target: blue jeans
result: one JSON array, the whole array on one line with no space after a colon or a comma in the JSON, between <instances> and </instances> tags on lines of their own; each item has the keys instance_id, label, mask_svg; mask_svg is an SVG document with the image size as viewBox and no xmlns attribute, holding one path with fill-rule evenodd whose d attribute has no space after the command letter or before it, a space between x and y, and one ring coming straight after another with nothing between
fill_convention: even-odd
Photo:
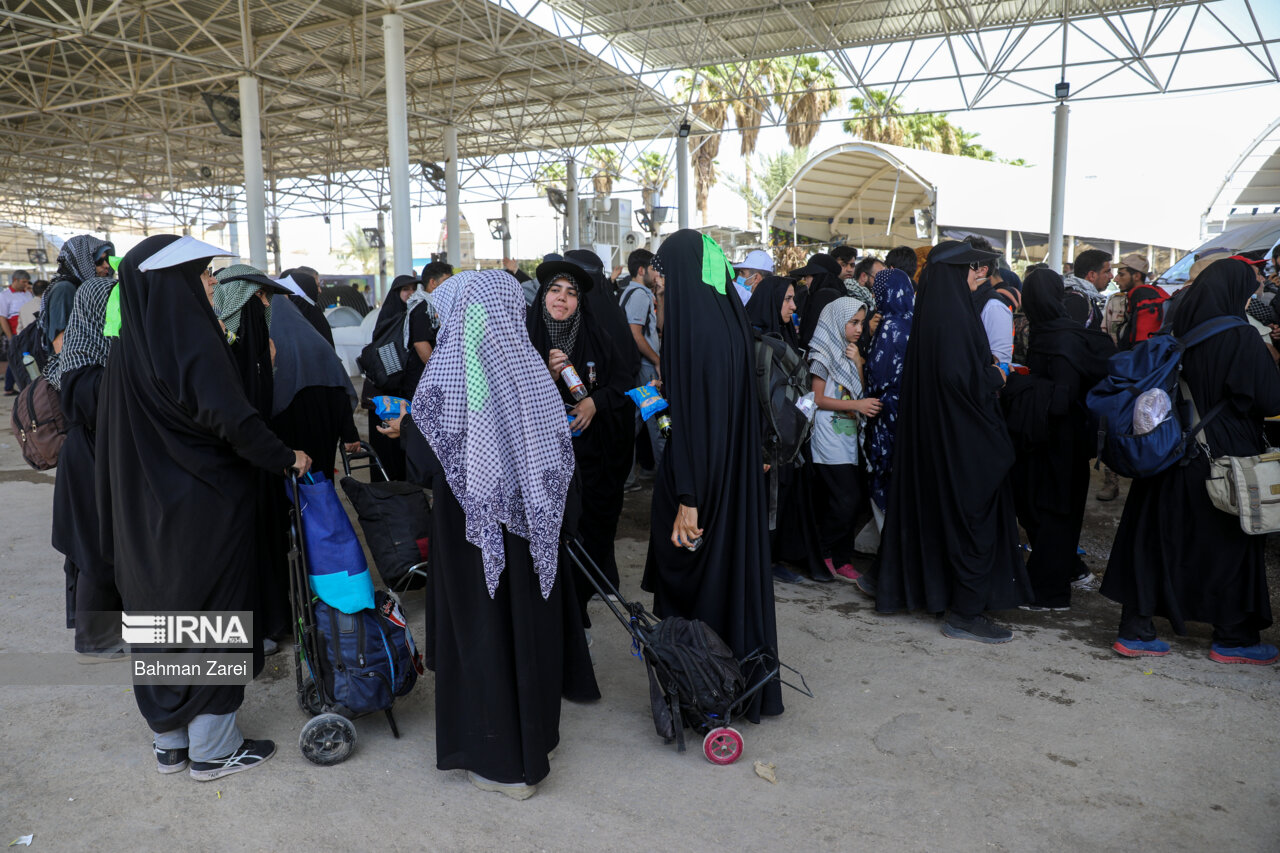
<instances>
[{"instance_id":1,"label":"blue jeans","mask_svg":"<svg viewBox=\"0 0 1280 853\"><path fill-rule=\"evenodd\" d=\"M636 412L636 436L642 427L647 428L653 453L655 471L659 470L663 453L665 449L666 439L661 436L658 425L656 415L651 417L646 421L642 420L638 406ZM657 368L642 357L640 369L638 375L638 385L644 385L658 378Z\"/></svg>"}]
</instances>

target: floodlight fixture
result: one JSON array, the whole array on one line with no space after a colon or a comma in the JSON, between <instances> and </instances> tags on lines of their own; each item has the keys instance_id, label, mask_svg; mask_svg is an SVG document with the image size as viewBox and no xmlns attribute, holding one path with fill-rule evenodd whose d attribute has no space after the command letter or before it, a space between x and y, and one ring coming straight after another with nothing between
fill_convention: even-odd
<instances>
[{"instance_id":1,"label":"floodlight fixture","mask_svg":"<svg viewBox=\"0 0 1280 853\"><path fill-rule=\"evenodd\" d=\"M678 138L688 138L690 134L691 128L690 124L686 121L681 123L678 129Z\"/></svg>"},{"instance_id":2,"label":"floodlight fixture","mask_svg":"<svg viewBox=\"0 0 1280 853\"><path fill-rule=\"evenodd\" d=\"M1060 100L1063 100L1069 97L1070 89L1070 84L1064 80L1054 85L1054 97Z\"/></svg>"}]
</instances>

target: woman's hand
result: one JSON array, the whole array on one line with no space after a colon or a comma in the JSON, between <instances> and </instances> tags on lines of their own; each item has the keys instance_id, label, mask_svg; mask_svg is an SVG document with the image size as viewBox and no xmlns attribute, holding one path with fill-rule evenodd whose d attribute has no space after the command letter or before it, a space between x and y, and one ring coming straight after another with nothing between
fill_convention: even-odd
<instances>
[{"instance_id":1,"label":"woman's hand","mask_svg":"<svg viewBox=\"0 0 1280 853\"><path fill-rule=\"evenodd\" d=\"M310 469L312 462L311 458L304 452L299 450L294 450L295 458L292 468L299 476L305 475Z\"/></svg>"},{"instance_id":2,"label":"woman's hand","mask_svg":"<svg viewBox=\"0 0 1280 853\"><path fill-rule=\"evenodd\" d=\"M269 338L269 347L270 359L273 366L275 365L277 352L276 346L273 340Z\"/></svg>"},{"instance_id":3,"label":"woman's hand","mask_svg":"<svg viewBox=\"0 0 1280 853\"><path fill-rule=\"evenodd\" d=\"M384 421L376 426L376 430L389 438L395 439L400 437L400 430L402 421L405 416L403 413L389 421ZM357 441L357 450L359 449Z\"/></svg>"},{"instance_id":4,"label":"woman's hand","mask_svg":"<svg viewBox=\"0 0 1280 853\"><path fill-rule=\"evenodd\" d=\"M569 413L574 416L574 420L570 425L570 429L575 432L584 431L589 427L597 411L596 405L590 397L586 397L571 409Z\"/></svg>"},{"instance_id":5,"label":"woman's hand","mask_svg":"<svg viewBox=\"0 0 1280 853\"><path fill-rule=\"evenodd\" d=\"M688 507L682 504L678 508L677 515L673 525L671 540L676 547L688 548L696 540L701 538L704 530L698 526L698 511L696 507Z\"/></svg>"},{"instance_id":6,"label":"woman's hand","mask_svg":"<svg viewBox=\"0 0 1280 853\"><path fill-rule=\"evenodd\" d=\"M547 364L554 381L558 381L563 369L569 362L567 355L562 351L558 349L552 348L549 353Z\"/></svg>"},{"instance_id":7,"label":"woman's hand","mask_svg":"<svg viewBox=\"0 0 1280 853\"><path fill-rule=\"evenodd\" d=\"M861 352L856 343L848 343L844 351L845 357L854 362L857 366L861 367L863 359Z\"/></svg>"},{"instance_id":8,"label":"woman's hand","mask_svg":"<svg viewBox=\"0 0 1280 853\"><path fill-rule=\"evenodd\" d=\"M872 316L867 325L870 334L874 336L882 319L882 315L877 312Z\"/></svg>"},{"instance_id":9,"label":"woman's hand","mask_svg":"<svg viewBox=\"0 0 1280 853\"><path fill-rule=\"evenodd\" d=\"M869 418L877 416L882 410L882 402L877 398L866 398L855 401L855 410Z\"/></svg>"}]
</instances>

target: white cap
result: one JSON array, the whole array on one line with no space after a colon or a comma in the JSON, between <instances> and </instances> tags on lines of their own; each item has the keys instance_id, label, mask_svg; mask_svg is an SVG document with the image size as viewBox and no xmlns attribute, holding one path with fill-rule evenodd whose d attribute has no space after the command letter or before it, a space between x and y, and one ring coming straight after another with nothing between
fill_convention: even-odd
<instances>
[{"instance_id":1,"label":"white cap","mask_svg":"<svg viewBox=\"0 0 1280 853\"><path fill-rule=\"evenodd\" d=\"M291 275L278 279L271 279L292 293L299 296L307 302L313 305L315 304L314 300L310 298L296 281L295 281Z\"/></svg>"},{"instance_id":2,"label":"white cap","mask_svg":"<svg viewBox=\"0 0 1280 853\"><path fill-rule=\"evenodd\" d=\"M733 265L735 269L739 269L743 268L761 270L772 275L775 269L775 264L771 255L765 251L757 249L750 251L744 260Z\"/></svg>"},{"instance_id":3,"label":"white cap","mask_svg":"<svg viewBox=\"0 0 1280 853\"><path fill-rule=\"evenodd\" d=\"M173 267L194 260L205 258L232 256L232 253L189 236L183 236L171 242L137 265L140 272Z\"/></svg>"}]
</instances>

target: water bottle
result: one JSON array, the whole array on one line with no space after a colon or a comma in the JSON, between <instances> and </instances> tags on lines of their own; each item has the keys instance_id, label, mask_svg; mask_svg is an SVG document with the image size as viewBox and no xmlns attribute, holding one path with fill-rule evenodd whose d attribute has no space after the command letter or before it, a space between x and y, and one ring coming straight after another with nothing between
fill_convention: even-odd
<instances>
[{"instance_id":1,"label":"water bottle","mask_svg":"<svg viewBox=\"0 0 1280 853\"><path fill-rule=\"evenodd\" d=\"M30 352L24 352L22 362L30 379L34 381L40 376L40 370L34 358Z\"/></svg>"},{"instance_id":2,"label":"water bottle","mask_svg":"<svg viewBox=\"0 0 1280 853\"><path fill-rule=\"evenodd\" d=\"M587 389L572 364L567 364L562 368L561 377L575 401L580 401L587 396Z\"/></svg>"}]
</instances>

